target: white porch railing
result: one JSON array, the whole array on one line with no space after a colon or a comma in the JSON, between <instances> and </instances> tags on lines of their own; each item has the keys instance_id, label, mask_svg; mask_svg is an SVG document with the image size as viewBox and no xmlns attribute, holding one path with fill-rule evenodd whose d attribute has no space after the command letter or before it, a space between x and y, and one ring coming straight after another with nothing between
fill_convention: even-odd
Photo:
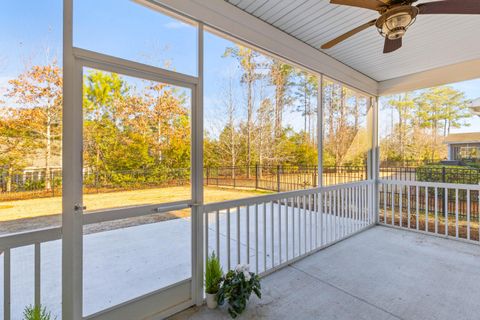
<instances>
[{"instance_id":1,"label":"white porch railing","mask_svg":"<svg viewBox=\"0 0 480 320\"><path fill-rule=\"evenodd\" d=\"M52 241L57 240L61 238L61 228L57 227L10 235L0 237L0 256L3 256L3 320L11 320L11 305L12 285L11 281L12 273L12 251L19 248L33 246L34 250L33 260L34 288L34 300L31 304L39 307L41 303L41 267L42 263L41 258L41 252L42 244Z\"/></svg>"},{"instance_id":2,"label":"white porch railing","mask_svg":"<svg viewBox=\"0 0 480 320\"><path fill-rule=\"evenodd\" d=\"M296 260L350 236L374 224L373 199L374 184L371 180L353 183L281 193L244 199L204 205L204 252L209 255L213 250L219 258L224 270L228 270L241 263L249 264L252 270L263 275L291 263Z\"/></svg>"},{"instance_id":3,"label":"white porch railing","mask_svg":"<svg viewBox=\"0 0 480 320\"><path fill-rule=\"evenodd\" d=\"M380 224L428 233L478 243L480 238L480 185L442 183L403 181L380 180L378 188L379 192L379 220Z\"/></svg>"},{"instance_id":4,"label":"white porch railing","mask_svg":"<svg viewBox=\"0 0 480 320\"><path fill-rule=\"evenodd\" d=\"M203 206L205 238L205 253L210 253L214 250L220 258L225 271L240 263L249 263L257 273L264 275L303 257L335 243L367 228L375 223L373 200L374 184L372 180L353 183L267 195L256 197L210 204ZM18 277L18 272L12 272L12 261L16 259L16 249L33 247L33 267L27 277L33 278L34 290L32 305L44 305L41 292L42 284L42 248L46 243L61 239L61 227L51 228L4 236L0 236L0 258L3 258L3 271L3 308L1 312L4 320L12 320L11 301L19 299L11 294L19 294L12 289L16 284L12 282L14 274ZM95 222L99 217L87 217Z\"/></svg>"}]
</instances>

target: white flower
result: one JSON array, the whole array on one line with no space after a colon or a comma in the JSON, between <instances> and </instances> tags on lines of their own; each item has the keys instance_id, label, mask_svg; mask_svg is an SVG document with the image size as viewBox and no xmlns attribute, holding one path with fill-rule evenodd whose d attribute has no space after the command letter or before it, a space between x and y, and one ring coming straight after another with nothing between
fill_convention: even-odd
<instances>
[{"instance_id":1,"label":"white flower","mask_svg":"<svg viewBox=\"0 0 480 320\"><path fill-rule=\"evenodd\" d=\"M240 273L241 272L249 272L250 268L251 267L247 264L240 264L236 266L235 271Z\"/></svg>"},{"instance_id":2,"label":"white flower","mask_svg":"<svg viewBox=\"0 0 480 320\"><path fill-rule=\"evenodd\" d=\"M244 271L243 273L246 281L250 281L251 277L250 273L248 271Z\"/></svg>"}]
</instances>

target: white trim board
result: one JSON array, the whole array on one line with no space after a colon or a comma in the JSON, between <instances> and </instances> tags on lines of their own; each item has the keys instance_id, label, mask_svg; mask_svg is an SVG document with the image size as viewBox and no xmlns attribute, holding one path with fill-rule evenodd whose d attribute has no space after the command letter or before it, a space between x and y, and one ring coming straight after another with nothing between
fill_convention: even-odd
<instances>
[{"instance_id":1,"label":"white trim board","mask_svg":"<svg viewBox=\"0 0 480 320\"><path fill-rule=\"evenodd\" d=\"M323 74L329 77L372 95L377 95L378 87L378 82L327 55L261 20L222 0L141 0L155 3L183 14L197 21L226 33L267 51L291 61L313 71Z\"/></svg>"},{"instance_id":2,"label":"white trim board","mask_svg":"<svg viewBox=\"0 0 480 320\"><path fill-rule=\"evenodd\" d=\"M478 59L429 70L392 79L379 82L378 95L382 96L426 88L479 78L480 78L480 59Z\"/></svg>"}]
</instances>

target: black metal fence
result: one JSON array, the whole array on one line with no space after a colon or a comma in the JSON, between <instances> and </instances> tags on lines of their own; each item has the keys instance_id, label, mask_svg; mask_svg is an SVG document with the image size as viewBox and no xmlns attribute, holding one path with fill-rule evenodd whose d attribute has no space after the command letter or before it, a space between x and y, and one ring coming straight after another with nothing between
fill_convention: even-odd
<instances>
[{"instance_id":1,"label":"black metal fence","mask_svg":"<svg viewBox=\"0 0 480 320\"><path fill-rule=\"evenodd\" d=\"M264 166L257 165L253 166L217 167L205 167L204 172L204 183L208 186L212 186L253 189L277 192L287 191L317 187L319 180L317 166L300 166L286 165ZM136 170L103 173L84 170L84 193L106 192L110 190L133 190L137 189L184 185L188 184L190 180L190 168L173 169L159 168L158 169ZM23 172L0 172L0 200L12 200L60 196L62 184L61 169L50 170L50 178L46 179L45 171ZM470 168L455 168L442 166L404 167L381 166L380 171L380 178L386 180L417 181L439 182L469 184L480 184L480 170ZM368 176L367 166L324 166L322 179L323 185L331 185L366 180Z\"/></svg>"},{"instance_id":2,"label":"black metal fence","mask_svg":"<svg viewBox=\"0 0 480 320\"><path fill-rule=\"evenodd\" d=\"M216 167L205 168L205 185L210 186L218 186L238 188L251 188L278 192L295 190L316 187L319 181L317 166L263 166L258 165L254 166ZM323 168L323 185L330 185L365 180L367 179L367 167L363 166L333 166Z\"/></svg>"},{"instance_id":3,"label":"black metal fence","mask_svg":"<svg viewBox=\"0 0 480 320\"><path fill-rule=\"evenodd\" d=\"M237 188L253 188L280 192L315 187L318 183L318 168L314 166L258 166L214 167L205 169L205 185L226 186ZM435 182L469 184L480 184L480 170L472 168L456 168L441 166L403 167L389 167L380 167L379 173L381 179L388 180ZM366 180L368 176L367 166L324 166L323 171L323 185L331 185Z\"/></svg>"},{"instance_id":4,"label":"black metal fence","mask_svg":"<svg viewBox=\"0 0 480 320\"><path fill-rule=\"evenodd\" d=\"M186 185L190 183L190 168L182 168L178 169L172 168L161 168L154 170L133 170L102 172L98 172L85 170L83 174L83 181L84 193L95 193L165 187ZM62 192L62 171L59 169L54 169L47 175L45 170L41 170L22 172L0 172L0 201L19 200L60 196Z\"/></svg>"},{"instance_id":5,"label":"black metal fence","mask_svg":"<svg viewBox=\"0 0 480 320\"><path fill-rule=\"evenodd\" d=\"M22 172L0 171L0 200L13 200L46 197L53 197L57 196L61 193L62 175L61 169L51 169L47 177L46 170L26 170Z\"/></svg>"},{"instance_id":6,"label":"black metal fence","mask_svg":"<svg viewBox=\"0 0 480 320\"><path fill-rule=\"evenodd\" d=\"M258 166L213 167L209 167L205 168L205 185L210 186L218 186L238 188L246 188L279 192L316 187L318 184L318 168L315 166Z\"/></svg>"},{"instance_id":7,"label":"black metal fence","mask_svg":"<svg viewBox=\"0 0 480 320\"><path fill-rule=\"evenodd\" d=\"M431 165L437 163L438 163L442 160L433 161L427 160L405 160L401 161L387 160L382 160L384 161L380 161L380 167L405 167L409 168L414 167L419 167L427 165Z\"/></svg>"},{"instance_id":8,"label":"black metal fence","mask_svg":"<svg viewBox=\"0 0 480 320\"><path fill-rule=\"evenodd\" d=\"M388 180L413 181L436 182L466 184L480 184L480 170L473 168L462 168L443 166L423 166L421 167L380 167L379 173L381 179Z\"/></svg>"}]
</instances>

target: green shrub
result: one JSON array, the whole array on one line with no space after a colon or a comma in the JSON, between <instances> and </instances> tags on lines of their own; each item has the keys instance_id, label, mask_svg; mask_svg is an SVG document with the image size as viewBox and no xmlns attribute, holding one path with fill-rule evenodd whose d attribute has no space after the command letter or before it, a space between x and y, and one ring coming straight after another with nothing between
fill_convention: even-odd
<instances>
[{"instance_id":1,"label":"green shrub","mask_svg":"<svg viewBox=\"0 0 480 320\"><path fill-rule=\"evenodd\" d=\"M56 317L54 318L52 317L50 312L47 311L46 307L36 306L29 306L25 308L23 316L25 318L22 320L52 320L56 319Z\"/></svg>"},{"instance_id":2,"label":"green shrub","mask_svg":"<svg viewBox=\"0 0 480 320\"><path fill-rule=\"evenodd\" d=\"M29 191L40 190L45 188L45 181L43 180L36 181L30 180L26 180L23 187L24 190Z\"/></svg>"},{"instance_id":3,"label":"green shrub","mask_svg":"<svg viewBox=\"0 0 480 320\"><path fill-rule=\"evenodd\" d=\"M433 182L441 182L457 184L479 184L480 180L480 170L468 167L462 166L434 165L427 165L416 168L416 181Z\"/></svg>"},{"instance_id":4,"label":"green shrub","mask_svg":"<svg viewBox=\"0 0 480 320\"><path fill-rule=\"evenodd\" d=\"M463 161L470 167L474 167L472 168L480 169L480 160L473 160L471 161Z\"/></svg>"},{"instance_id":5,"label":"green shrub","mask_svg":"<svg viewBox=\"0 0 480 320\"><path fill-rule=\"evenodd\" d=\"M218 257L215 254L215 252L212 252L211 256L207 257L205 276L205 292L209 294L216 294L219 290L223 275L223 271L222 271Z\"/></svg>"}]
</instances>

